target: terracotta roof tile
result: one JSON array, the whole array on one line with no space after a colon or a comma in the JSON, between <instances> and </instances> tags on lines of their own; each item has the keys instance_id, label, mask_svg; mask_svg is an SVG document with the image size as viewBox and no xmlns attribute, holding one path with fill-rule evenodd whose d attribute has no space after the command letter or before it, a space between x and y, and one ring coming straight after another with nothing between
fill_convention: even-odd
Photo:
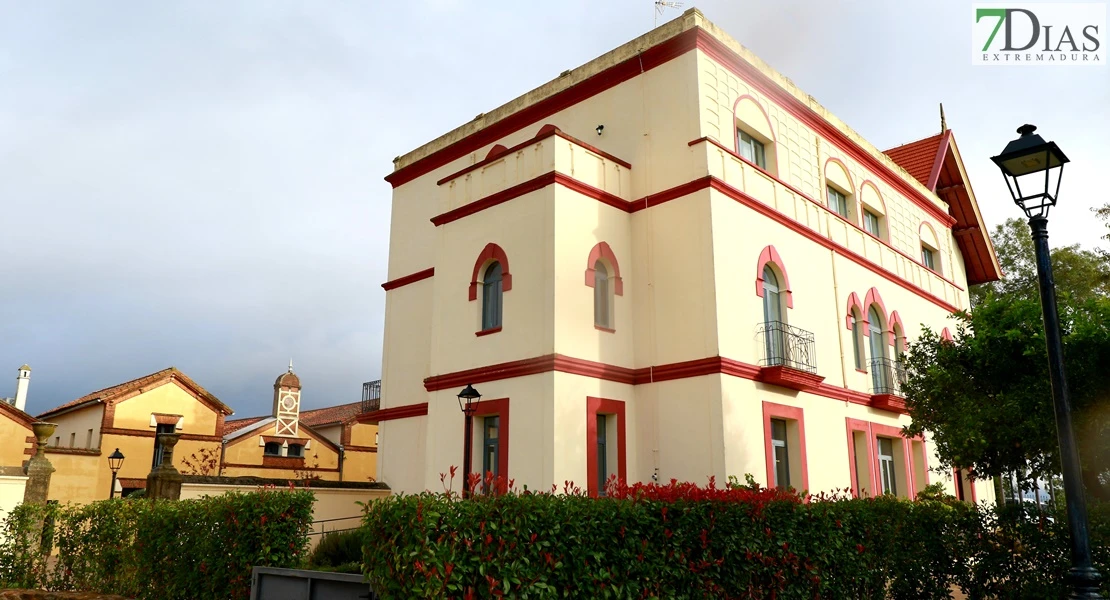
<instances>
[{"instance_id":1,"label":"terracotta roof tile","mask_svg":"<svg viewBox=\"0 0 1110 600\"><path fill-rule=\"evenodd\" d=\"M228 420L224 422L224 426L220 434L221 436L225 436L236 431L254 424L264 419L268 418L268 416L260 416L256 417L244 418L242 419Z\"/></svg>"},{"instance_id":2,"label":"terracotta roof tile","mask_svg":"<svg viewBox=\"0 0 1110 600\"><path fill-rule=\"evenodd\" d=\"M936 162L938 150L944 136L943 132L933 136L884 151L892 160L925 186L929 185L929 178L933 171Z\"/></svg>"},{"instance_id":3,"label":"terracotta roof tile","mask_svg":"<svg viewBox=\"0 0 1110 600\"><path fill-rule=\"evenodd\" d=\"M300 423L313 427L317 427L329 424L345 421L359 414L361 410L361 401L347 404L305 411L300 412Z\"/></svg>"},{"instance_id":4,"label":"terracotta roof tile","mask_svg":"<svg viewBox=\"0 0 1110 600\"><path fill-rule=\"evenodd\" d=\"M175 379L183 383L216 408L226 414L230 414L234 412L214 396L190 378L174 367L171 367L142 377L93 392L38 415L40 419L47 416L93 402L102 402L154 384L167 379Z\"/></svg>"}]
</instances>

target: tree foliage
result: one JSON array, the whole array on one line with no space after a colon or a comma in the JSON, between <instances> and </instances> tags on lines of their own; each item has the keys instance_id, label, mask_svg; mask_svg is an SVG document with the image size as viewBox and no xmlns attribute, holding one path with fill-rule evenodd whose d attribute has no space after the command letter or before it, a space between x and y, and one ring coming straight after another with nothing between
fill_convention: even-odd
<instances>
[{"instance_id":1,"label":"tree foliage","mask_svg":"<svg viewBox=\"0 0 1110 600\"><path fill-rule=\"evenodd\" d=\"M1029 470L1042 474L1059 472L1059 454L1033 248L1026 224L1014 219L998 227L993 238L1006 279L973 290L973 312L957 314L955 341L947 342L928 329L910 345L905 358L909 377L903 389L913 424L906 428L908 434L926 433L934 443L943 469L955 466L971 469L979 478ZM1110 273L1107 254L1067 245L1052 252L1073 418L1088 492L1110 498L1110 490L1099 478L1110 469Z\"/></svg>"}]
</instances>

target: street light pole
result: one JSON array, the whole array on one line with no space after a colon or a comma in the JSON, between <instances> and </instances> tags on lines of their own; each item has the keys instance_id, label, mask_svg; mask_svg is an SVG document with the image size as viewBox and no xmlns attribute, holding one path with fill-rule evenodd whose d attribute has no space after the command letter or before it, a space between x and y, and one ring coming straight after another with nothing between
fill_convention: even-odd
<instances>
[{"instance_id":1,"label":"street light pole","mask_svg":"<svg viewBox=\"0 0 1110 600\"><path fill-rule=\"evenodd\" d=\"M1072 589L1069 599L1101 599L1099 588L1101 576L1093 566L1089 539L1086 497L1071 416L1070 397L1066 379L1055 289L1048 243L1047 218L1039 215L1029 219L1035 251L1053 397L1071 542L1072 567L1069 573Z\"/></svg>"},{"instance_id":2,"label":"street light pole","mask_svg":"<svg viewBox=\"0 0 1110 600\"><path fill-rule=\"evenodd\" d=\"M114 452L108 456L108 462L112 475L110 487L109 499L114 498L114 489L116 485L118 472L122 466L125 457L117 447Z\"/></svg>"},{"instance_id":3,"label":"street light pole","mask_svg":"<svg viewBox=\"0 0 1110 600\"><path fill-rule=\"evenodd\" d=\"M465 417L463 469L464 473L463 482L463 497L468 498L472 492L470 488L470 479L472 456L473 416L477 410L481 395L475 388L468 384L458 395L459 405Z\"/></svg>"},{"instance_id":4,"label":"street light pole","mask_svg":"<svg viewBox=\"0 0 1110 600\"><path fill-rule=\"evenodd\" d=\"M1075 600L1102 600L1099 587L1101 576L1093 565L1089 538L1086 499L1071 417L1070 399L1065 372L1060 326L1047 232L1047 213L1056 203L1064 166L1069 160L1054 142L1046 142L1035 132L1036 126L1024 125L1018 129L1020 137L1008 144L1001 154L992 158L1002 171L1015 202L1027 215L1034 243L1055 416L1071 544L1072 565L1068 577L1070 587L1069 598ZM1051 175L1056 172L1055 191L1051 183ZM1026 182L1026 193L1021 190L1021 182ZM1039 182L1042 172L1044 176L1042 189Z\"/></svg>"}]
</instances>

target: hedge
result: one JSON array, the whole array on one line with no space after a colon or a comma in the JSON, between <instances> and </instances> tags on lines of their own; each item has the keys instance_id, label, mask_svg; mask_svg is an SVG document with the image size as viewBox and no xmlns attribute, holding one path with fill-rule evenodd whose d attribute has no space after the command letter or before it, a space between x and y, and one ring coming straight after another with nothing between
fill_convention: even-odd
<instances>
[{"instance_id":1,"label":"hedge","mask_svg":"<svg viewBox=\"0 0 1110 600\"><path fill-rule=\"evenodd\" d=\"M672 483L664 484L609 485L608 498L590 498L576 493L563 494L505 491L464 501L449 493L394 496L369 504L364 520L364 572L382 598L577 598L634 598L915 599L949 598L950 586L961 588L972 598L1061 598L1068 564L1068 537L1062 517L1054 520L1019 509L1002 515L948 498L921 499L913 502L890 497L855 499L842 495L802 497L792 492L745 487ZM1092 510L1097 564L1103 573L1109 573L1107 510Z\"/></svg>"},{"instance_id":2,"label":"hedge","mask_svg":"<svg viewBox=\"0 0 1110 600\"><path fill-rule=\"evenodd\" d=\"M248 599L252 566L299 567L305 555L314 499L311 491L264 489L254 493L233 493L193 500L161 501L123 499L100 501L85 505L19 505L5 518L0 544L0 586L68 590L115 594L138 599ZM56 565L48 561L52 548L57 550Z\"/></svg>"}]
</instances>

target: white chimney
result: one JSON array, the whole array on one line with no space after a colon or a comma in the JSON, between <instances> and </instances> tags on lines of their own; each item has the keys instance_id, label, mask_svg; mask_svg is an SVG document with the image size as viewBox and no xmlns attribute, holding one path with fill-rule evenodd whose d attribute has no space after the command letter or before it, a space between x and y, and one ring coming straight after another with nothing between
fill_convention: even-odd
<instances>
[{"instance_id":1,"label":"white chimney","mask_svg":"<svg viewBox=\"0 0 1110 600\"><path fill-rule=\"evenodd\" d=\"M26 407L27 394L31 368L25 364L19 368L18 372L16 390L13 404L17 409L25 411Z\"/></svg>"}]
</instances>

